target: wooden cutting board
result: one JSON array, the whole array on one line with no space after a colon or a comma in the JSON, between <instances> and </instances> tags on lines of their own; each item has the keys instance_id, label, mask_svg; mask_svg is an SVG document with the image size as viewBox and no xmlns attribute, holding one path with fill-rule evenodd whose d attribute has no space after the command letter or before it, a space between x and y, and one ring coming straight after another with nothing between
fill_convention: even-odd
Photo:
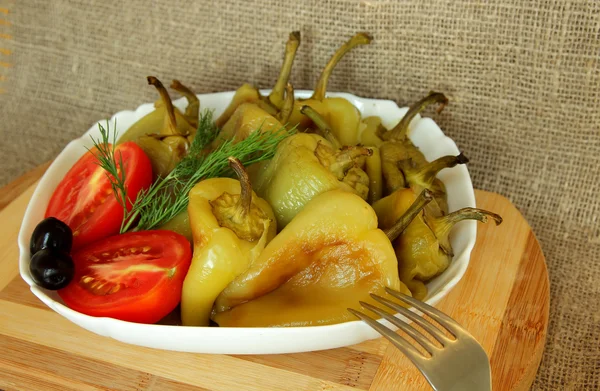
<instances>
[{"instance_id":1,"label":"wooden cutting board","mask_svg":"<svg viewBox=\"0 0 600 391\"><path fill-rule=\"evenodd\" d=\"M35 185L29 186L41 176L47 166L37 169L0 190L0 250L0 389L5 391L96 390L192 391L209 390L430 390L423 377L402 354L382 338L348 347L325 351L299 354L238 356L191 354L156 350L129 345L91 333L71 323L45 306L29 290L18 274L18 258L17 235L22 217ZM504 219L503 225L479 224L477 241L467 273L462 280L437 307L451 316L468 329L483 346L490 357L494 390L526 390L530 388L540 362L545 342L549 311L549 282L544 258L539 245L529 226L517 209L504 196L477 190L477 206L499 213Z\"/></svg>"}]
</instances>

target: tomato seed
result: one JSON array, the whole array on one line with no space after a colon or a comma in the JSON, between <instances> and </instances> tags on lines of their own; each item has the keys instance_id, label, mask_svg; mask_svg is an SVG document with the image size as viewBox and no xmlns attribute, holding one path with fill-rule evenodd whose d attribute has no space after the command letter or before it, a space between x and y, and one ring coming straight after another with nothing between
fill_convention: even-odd
<instances>
[{"instance_id":1,"label":"tomato seed","mask_svg":"<svg viewBox=\"0 0 600 391\"><path fill-rule=\"evenodd\" d=\"M121 288L121 284L117 284L108 291L107 294L112 294L118 292Z\"/></svg>"}]
</instances>

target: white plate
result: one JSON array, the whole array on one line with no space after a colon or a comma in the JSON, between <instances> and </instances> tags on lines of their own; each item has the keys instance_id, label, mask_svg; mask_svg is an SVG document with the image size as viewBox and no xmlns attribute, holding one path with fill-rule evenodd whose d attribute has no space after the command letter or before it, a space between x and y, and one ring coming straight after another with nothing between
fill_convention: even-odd
<instances>
[{"instance_id":1,"label":"white plate","mask_svg":"<svg viewBox=\"0 0 600 391\"><path fill-rule=\"evenodd\" d=\"M29 240L35 226L43 219L46 208L54 189L70 168L86 151L85 147L92 146L90 137L99 138L98 125L94 124L82 137L69 143L52 164L40 181L31 199L25 214L18 239L20 251L20 274L30 287L33 294L56 312L78 325L92 332L124 342L147 347L170 350L201 353L238 354L267 354L311 351L335 348L359 343L366 340L376 338L380 335L361 321L354 321L341 324L309 327L264 328L187 327L177 326L137 324L109 318L98 318L82 314L66 307L56 293L36 286L29 272ZM456 225L450 239L456 254L448 269L428 284L429 294L425 302L433 305L448 293L464 275L476 237L476 222L466 221ZM456 155L459 151L455 143L445 135L432 119L418 117L412 120L410 138L421 150L428 160L451 154ZM465 207L475 207L475 195L467 168L463 165L441 171L439 177L446 185L450 212ZM384 125L390 127L396 124L406 112L408 108L400 108L392 101L360 98L346 93L331 93L327 95L344 97L354 104L364 116L376 115L381 117ZM143 104L134 111L121 111L110 118L111 126L115 119L120 135L134 123L154 109L152 104ZM222 92L211 94L199 95L202 109L214 109L217 117L232 99L234 92ZM296 96L300 98L310 97L311 91L297 91ZM183 98L174 102L177 107L184 109L187 103ZM381 322L393 328L386 320Z\"/></svg>"}]
</instances>

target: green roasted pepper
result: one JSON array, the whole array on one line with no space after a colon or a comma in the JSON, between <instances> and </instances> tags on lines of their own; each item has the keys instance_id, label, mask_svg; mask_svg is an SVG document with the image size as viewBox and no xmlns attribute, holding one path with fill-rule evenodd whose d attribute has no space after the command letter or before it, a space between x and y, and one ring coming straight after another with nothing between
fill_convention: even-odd
<instances>
[{"instance_id":1,"label":"green roasted pepper","mask_svg":"<svg viewBox=\"0 0 600 391\"><path fill-rule=\"evenodd\" d=\"M300 133L289 137L280 143L273 159L262 164L252 171L252 181L255 190L258 195L268 201L274 210L279 228L285 227L298 212L315 196L329 190L342 189L355 193L366 199L368 195L369 180L364 171L356 166L356 159L373 153L367 148L359 146L345 147L341 149L337 149L328 141L319 135Z\"/></svg>"},{"instance_id":2,"label":"green roasted pepper","mask_svg":"<svg viewBox=\"0 0 600 391\"><path fill-rule=\"evenodd\" d=\"M427 293L426 282L446 270L454 254L449 239L449 235L452 228L458 221L473 219L486 223L489 216L499 225L503 219L498 215L484 210L472 208L464 208L443 216L432 216L425 207L424 212L417 216L408 226L393 242L398 261L398 267L400 280L407 285L416 299L424 299ZM373 204L373 208L378 216L380 228L384 229L393 225L395 221L407 211L417 198L417 193L412 189L407 188L398 190Z\"/></svg>"},{"instance_id":3,"label":"green roasted pepper","mask_svg":"<svg viewBox=\"0 0 600 391\"><path fill-rule=\"evenodd\" d=\"M448 155L417 167L411 159L398 161L398 167L402 173L405 181L406 186L414 188L417 192L425 188L429 189L433 192L436 202L440 209L442 214L448 213L447 193L444 183L435 176L442 170L454 167L459 164L465 164L469 162L468 158L461 153L456 156Z\"/></svg>"},{"instance_id":4,"label":"green roasted pepper","mask_svg":"<svg viewBox=\"0 0 600 391\"><path fill-rule=\"evenodd\" d=\"M447 103L447 99L442 93L432 93L410 107L406 114L394 128L379 135L383 142L379 145L381 154L383 175L386 183L386 193L389 194L400 188L407 187L403 174L398 167L398 162L404 160L411 159L413 164L418 168L428 163L424 156L408 137L409 125L416 115L421 112L429 105L435 103L439 103L442 105L438 111L441 111ZM385 128L379 127L380 132Z\"/></svg>"}]
</instances>

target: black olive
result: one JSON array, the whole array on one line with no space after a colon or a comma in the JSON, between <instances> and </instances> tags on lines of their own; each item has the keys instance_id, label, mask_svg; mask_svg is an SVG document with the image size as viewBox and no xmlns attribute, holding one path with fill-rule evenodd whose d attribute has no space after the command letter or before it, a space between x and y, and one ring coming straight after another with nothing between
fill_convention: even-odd
<instances>
[{"instance_id":1,"label":"black olive","mask_svg":"<svg viewBox=\"0 0 600 391\"><path fill-rule=\"evenodd\" d=\"M30 266L30 272L37 285L49 290L57 290L66 287L73 278L75 271L74 263L72 259L67 253L55 251L50 249L44 249L35 253L31 259Z\"/></svg>"},{"instance_id":2,"label":"black olive","mask_svg":"<svg viewBox=\"0 0 600 391\"><path fill-rule=\"evenodd\" d=\"M58 219L52 217L48 217L40 222L35 228L30 241L30 255L32 256L39 251L47 248L61 252L70 253L73 239L72 231L68 225Z\"/></svg>"}]
</instances>

